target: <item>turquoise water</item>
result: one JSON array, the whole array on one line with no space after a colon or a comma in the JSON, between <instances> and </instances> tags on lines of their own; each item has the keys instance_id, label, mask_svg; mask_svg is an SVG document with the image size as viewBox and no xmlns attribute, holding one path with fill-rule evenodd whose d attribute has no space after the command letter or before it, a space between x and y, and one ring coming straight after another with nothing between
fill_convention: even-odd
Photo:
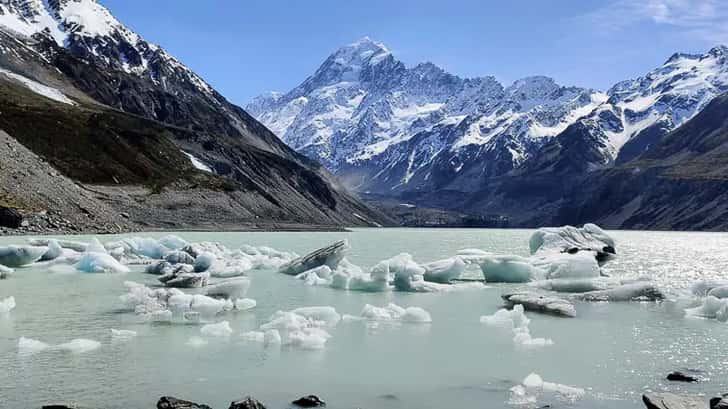
<instances>
[{"instance_id":1,"label":"turquoise water","mask_svg":"<svg viewBox=\"0 0 728 409\"><path fill-rule=\"evenodd\" d=\"M332 408L509 408L510 389L534 371L548 381L586 389L585 397L572 401L550 395L540 396L537 405L582 408L641 408L640 395L648 390L666 390L711 396L728 391L728 325L711 320L685 318L674 303L619 303L577 304L578 318L563 319L529 313L533 336L551 338L555 345L538 348L516 347L509 331L480 324L479 316L493 313L501 306L500 294L514 285L494 285L487 289L433 294L347 292L324 287L307 287L299 280L270 271L254 271L248 297L258 300L258 307L248 312L229 312L220 318L228 320L235 333L229 338L210 339L208 344L195 348L186 343L191 336L199 335L199 325L143 323L119 302L126 279L154 285L157 277L142 274L137 266L129 274L91 274L51 272L32 268L20 269L8 280L0 281L0 299L13 295L18 307L0 321L0 408L35 408L47 403L75 403L88 408L153 408L159 396L172 395L226 409L232 399L251 394L273 408L282 408L298 396L317 393ZM447 257L464 248L479 248L499 253L527 255L530 230L448 229L365 229L342 233L176 233L189 241L217 241L233 249L243 244L264 245L301 254L345 237L352 243L352 261L365 267L402 252L410 252L420 263ZM728 278L728 234L708 233L609 232L617 239L619 258L605 267L611 275L649 275L674 295L698 279ZM306 306L334 306L339 313L358 315L366 303L382 306L390 302L427 309L432 317L432 324L368 325L362 322L342 322L329 331L332 336L323 350L311 351L287 347L269 347L241 340L238 333L255 329L276 311ZM30 355L19 354L17 343L21 335L55 345L78 338L98 340L102 347L83 354L49 350ZM673 384L663 380L668 372L683 368L703 369L706 380L698 384ZM125 342L111 341L110 328L136 330L139 336ZM24 238L0 238L0 245L23 242ZM144 234L156 238L164 233Z\"/></svg>"}]
</instances>

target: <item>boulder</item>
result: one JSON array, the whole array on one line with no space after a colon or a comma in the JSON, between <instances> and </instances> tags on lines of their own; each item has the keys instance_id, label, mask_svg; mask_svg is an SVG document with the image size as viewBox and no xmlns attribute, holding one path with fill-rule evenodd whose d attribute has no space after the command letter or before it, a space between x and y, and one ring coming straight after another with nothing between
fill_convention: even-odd
<instances>
[{"instance_id":1,"label":"boulder","mask_svg":"<svg viewBox=\"0 0 728 409\"><path fill-rule=\"evenodd\" d=\"M23 216L17 210L10 208L0 206L0 227L6 227L16 229L21 227L23 220Z\"/></svg>"},{"instance_id":2,"label":"boulder","mask_svg":"<svg viewBox=\"0 0 728 409\"><path fill-rule=\"evenodd\" d=\"M705 409L706 405L704 401L697 397L681 396L670 393L650 393L643 395L643 402L648 409Z\"/></svg>"},{"instance_id":3,"label":"boulder","mask_svg":"<svg viewBox=\"0 0 728 409\"><path fill-rule=\"evenodd\" d=\"M326 406L326 403L321 400L321 399L314 395L310 395L299 398L291 403L296 406L305 408L318 407Z\"/></svg>"},{"instance_id":4,"label":"boulder","mask_svg":"<svg viewBox=\"0 0 728 409\"><path fill-rule=\"evenodd\" d=\"M699 378L689 375L679 371L675 371L667 375L667 380L671 381L686 382L698 382Z\"/></svg>"},{"instance_id":5,"label":"boulder","mask_svg":"<svg viewBox=\"0 0 728 409\"><path fill-rule=\"evenodd\" d=\"M179 399L172 397L163 397L159 399L157 405L157 409L212 409L209 405L199 404L193 402Z\"/></svg>"},{"instance_id":6,"label":"boulder","mask_svg":"<svg viewBox=\"0 0 728 409\"><path fill-rule=\"evenodd\" d=\"M240 400L231 402L229 409L267 409L262 403L255 399L249 396L248 396Z\"/></svg>"}]
</instances>

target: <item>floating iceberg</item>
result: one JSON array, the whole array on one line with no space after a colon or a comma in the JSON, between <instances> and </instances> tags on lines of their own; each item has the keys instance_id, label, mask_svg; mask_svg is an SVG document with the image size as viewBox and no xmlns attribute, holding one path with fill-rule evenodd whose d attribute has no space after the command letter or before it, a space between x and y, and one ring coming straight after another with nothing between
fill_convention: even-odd
<instances>
[{"instance_id":1,"label":"floating iceberg","mask_svg":"<svg viewBox=\"0 0 728 409\"><path fill-rule=\"evenodd\" d=\"M214 337L223 337L230 336L233 332L230 326L228 321L223 321L213 324L209 324L205 325L200 328L200 332L203 336Z\"/></svg>"},{"instance_id":2,"label":"floating iceberg","mask_svg":"<svg viewBox=\"0 0 728 409\"><path fill-rule=\"evenodd\" d=\"M333 307L303 307L290 311L278 311L265 323L260 326L258 331L252 331L243 336L252 339L258 340L261 332L269 334L270 341L304 349L322 349L331 336L325 329L334 327L342 318Z\"/></svg>"},{"instance_id":3,"label":"floating iceberg","mask_svg":"<svg viewBox=\"0 0 728 409\"><path fill-rule=\"evenodd\" d=\"M14 297L10 296L0 301L0 314L6 314L13 310L16 306L16 302Z\"/></svg>"},{"instance_id":4,"label":"floating iceberg","mask_svg":"<svg viewBox=\"0 0 728 409\"><path fill-rule=\"evenodd\" d=\"M593 252L596 258L600 262L605 262L612 258L616 253L614 239L596 225L592 224L586 224L581 228L570 226L566 226L555 228L540 228L530 237L529 244L531 254L544 253L544 252L557 253L577 254L579 252Z\"/></svg>"},{"instance_id":5,"label":"floating iceberg","mask_svg":"<svg viewBox=\"0 0 728 409\"><path fill-rule=\"evenodd\" d=\"M361 317L368 320L381 321L394 321L418 323L431 323L432 319L429 313L425 310L419 307L409 307L405 308L393 303L391 303L384 307L378 307L368 304L365 305L361 313Z\"/></svg>"},{"instance_id":6,"label":"floating iceberg","mask_svg":"<svg viewBox=\"0 0 728 409\"><path fill-rule=\"evenodd\" d=\"M271 329L264 331L253 331L245 332L241 334L241 338L248 341L257 342L263 343L265 346L274 345L280 345L282 342L282 338L279 331L275 329Z\"/></svg>"},{"instance_id":7,"label":"floating iceberg","mask_svg":"<svg viewBox=\"0 0 728 409\"><path fill-rule=\"evenodd\" d=\"M450 284L453 280L461 277L467 266L466 262L461 258L456 256L446 259L427 263L422 266L425 270L423 277L426 281L446 284Z\"/></svg>"},{"instance_id":8,"label":"floating iceberg","mask_svg":"<svg viewBox=\"0 0 728 409\"><path fill-rule=\"evenodd\" d=\"M295 276L299 274L316 268L325 265L335 271L338 266L340 261L343 260L350 247L347 240L340 240L328 246L314 251L302 257L297 258L283 265L279 268L279 272L285 274Z\"/></svg>"},{"instance_id":9,"label":"floating iceberg","mask_svg":"<svg viewBox=\"0 0 728 409\"><path fill-rule=\"evenodd\" d=\"M48 251L48 247L24 246L10 245L8 246L0 246L0 265L11 268L16 267L22 267L40 260L43 255Z\"/></svg>"},{"instance_id":10,"label":"floating iceberg","mask_svg":"<svg viewBox=\"0 0 728 409\"><path fill-rule=\"evenodd\" d=\"M530 319L525 315L523 305L518 305L514 305L512 310L501 309L492 315L481 316L480 322L487 325L504 327L512 330L513 334L513 342L518 345L529 347L534 346L544 346L553 345L553 340L544 338L532 338L529 327Z\"/></svg>"},{"instance_id":11,"label":"floating iceberg","mask_svg":"<svg viewBox=\"0 0 728 409\"><path fill-rule=\"evenodd\" d=\"M636 282L620 285L616 287L603 290L591 291L573 296L577 299L584 301L602 302L607 301L657 301L665 299L665 295L654 283L645 281L646 282Z\"/></svg>"},{"instance_id":12,"label":"floating iceberg","mask_svg":"<svg viewBox=\"0 0 728 409\"><path fill-rule=\"evenodd\" d=\"M234 301L234 309L240 311L246 311L254 308L258 305L257 304L256 300L248 298L242 298Z\"/></svg>"},{"instance_id":13,"label":"floating iceberg","mask_svg":"<svg viewBox=\"0 0 728 409\"><path fill-rule=\"evenodd\" d=\"M702 305L694 308L689 308L685 310L687 316L715 319L721 322L728 322L728 298L718 298L709 294L703 301Z\"/></svg>"},{"instance_id":14,"label":"floating iceberg","mask_svg":"<svg viewBox=\"0 0 728 409\"><path fill-rule=\"evenodd\" d=\"M65 343L53 346L43 342L29 338L21 337L18 342L18 350L20 355L28 355L40 352L46 350L54 350L65 351L79 354L89 352L99 348L101 345L98 341L87 339L75 339Z\"/></svg>"},{"instance_id":15,"label":"floating iceberg","mask_svg":"<svg viewBox=\"0 0 728 409\"><path fill-rule=\"evenodd\" d=\"M178 264L165 272L165 273L157 279L167 287L182 288L199 288L207 286L210 275L207 272L199 273L194 272L192 266L184 264Z\"/></svg>"},{"instance_id":16,"label":"floating iceberg","mask_svg":"<svg viewBox=\"0 0 728 409\"><path fill-rule=\"evenodd\" d=\"M179 250L175 250L165 253L163 260L171 264L191 264L189 265L195 264L196 259L189 254L183 251Z\"/></svg>"},{"instance_id":17,"label":"floating iceberg","mask_svg":"<svg viewBox=\"0 0 728 409\"><path fill-rule=\"evenodd\" d=\"M527 292L513 293L501 295L505 302L508 308L512 308L516 305L521 305L527 311L539 312L558 316L569 317L576 317L576 311L574 305L569 301L564 299Z\"/></svg>"},{"instance_id":18,"label":"floating iceberg","mask_svg":"<svg viewBox=\"0 0 728 409\"><path fill-rule=\"evenodd\" d=\"M250 279L246 277L240 277L238 278L228 279L208 285L205 289L205 294L211 297L234 299L244 298L251 284Z\"/></svg>"},{"instance_id":19,"label":"floating iceberg","mask_svg":"<svg viewBox=\"0 0 728 409\"><path fill-rule=\"evenodd\" d=\"M545 381L538 374L532 373L523 380L522 384L511 388L511 396L510 403L515 404L534 404L537 400L536 396L531 394L541 394L546 393L557 394L562 398L571 401L575 401L581 398L585 395L585 390L581 388L564 385Z\"/></svg>"},{"instance_id":20,"label":"floating iceberg","mask_svg":"<svg viewBox=\"0 0 728 409\"><path fill-rule=\"evenodd\" d=\"M529 259L514 255L497 255L495 256L483 256L480 260L480 265L486 282L515 283L522 283L541 278L544 274L544 271L534 266Z\"/></svg>"},{"instance_id":21,"label":"floating iceberg","mask_svg":"<svg viewBox=\"0 0 728 409\"><path fill-rule=\"evenodd\" d=\"M89 244L84 242L77 241L56 239L42 238L33 238L28 240L28 242L31 246L44 247L49 247L51 242L55 242L59 244L61 248L65 249L69 249L78 252L85 252Z\"/></svg>"},{"instance_id":22,"label":"floating iceberg","mask_svg":"<svg viewBox=\"0 0 728 409\"><path fill-rule=\"evenodd\" d=\"M122 264L112 256L105 252L92 251L87 250L81 257L74 267L79 271L90 273L126 273L130 271L128 267Z\"/></svg>"},{"instance_id":23,"label":"floating iceberg","mask_svg":"<svg viewBox=\"0 0 728 409\"><path fill-rule=\"evenodd\" d=\"M63 249L60 245L57 240L51 238L48 242L47 250L38 261L49 261L57 259L63 255Z\"/></svg>"},{"instance_id":24,"label":"floating iceberg","mask_svg":"<svg viewBox=\"0 0 728 409\"><path fill-rule=\"evenodd\" d=\"M10 268L0 265L0 279L5 279L10 277L14 272L14 270Z\"/></svg>"},{"instance_id":25,"label":"floating iceberg","mask_svg":"<svg viewBox=\"0 0 728 409\"><path fill-rule=\"evenodd\" d=\"M128 340L137 336L137 332L136 331L128 330L123 330L111 329L111 335L112 339L117 340Z\"/></svg>"}]
</instances>

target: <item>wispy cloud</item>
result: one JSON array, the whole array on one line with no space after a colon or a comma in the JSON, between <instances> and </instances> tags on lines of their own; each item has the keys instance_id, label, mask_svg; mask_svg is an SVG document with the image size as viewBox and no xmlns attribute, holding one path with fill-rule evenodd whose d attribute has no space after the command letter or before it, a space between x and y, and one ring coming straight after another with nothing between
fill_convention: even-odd
<instances>
[{"instance_id":1,"label":"wispy cloud","mask_svg":"<svg viewBox=\"0 0 728 409\"><path fill-rule=\"evenodd\" d=\"M724 42L728 40L728 1L724 0L615 0L609 4L594 11L583 17L587 19L591 24L603 30L612 31L619 31L634 25L649 23L670 28L682 35L689 35L709 43Z\"/></svg>"}]
</instances>

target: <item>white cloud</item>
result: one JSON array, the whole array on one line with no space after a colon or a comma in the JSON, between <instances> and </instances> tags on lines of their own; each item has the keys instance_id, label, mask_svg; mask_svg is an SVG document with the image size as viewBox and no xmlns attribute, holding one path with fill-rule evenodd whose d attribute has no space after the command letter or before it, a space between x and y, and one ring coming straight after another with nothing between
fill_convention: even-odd
<instances>
[{"instance_id":1,"label":"white cloud","mask_svg":"<svg viewBox=\"0 0 728 409\"><path fill-rule=\"evenodd\" d=\"M637 24L649 23L670 28L681 34L689 35L710 43L724 42L728 40L728 1L724 0L615 0L609 4L594 11L585 16L589 23L603 30L618 31Z\"/></svg>"}]
</instances>

